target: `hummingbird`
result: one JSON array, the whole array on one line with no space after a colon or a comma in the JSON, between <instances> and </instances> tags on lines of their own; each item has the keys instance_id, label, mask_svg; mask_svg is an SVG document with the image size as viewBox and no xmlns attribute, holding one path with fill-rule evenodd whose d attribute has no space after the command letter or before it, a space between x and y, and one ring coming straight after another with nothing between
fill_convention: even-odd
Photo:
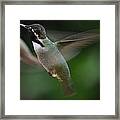
<instances>
[{"instance_id":1,"label":"hummingbird","mask_svg":"<svg viewBox=\"0 0 120 120\"><path fill-rule=\"evenodd\" d=\"M36 64L43 67L50 75L58 80L63 89L65 95L73 95L75 92L71 75L69 67L66 61L70 60L71 59L80 53L81 48L83 48L89 45L95 43L98 39L99 41L99 32L95 30L89 30L85 32L75 33L71 35L67 36L60 40L55 41L50 39L47 34L45 29L42 25L38 24L34 24L28 25L20 24L20 52L21 60L29 64ZM31 51L29 50L28 43L30 43L31 41L31 47L33 47L33 51Z\"/></svg>"}]
</instances>

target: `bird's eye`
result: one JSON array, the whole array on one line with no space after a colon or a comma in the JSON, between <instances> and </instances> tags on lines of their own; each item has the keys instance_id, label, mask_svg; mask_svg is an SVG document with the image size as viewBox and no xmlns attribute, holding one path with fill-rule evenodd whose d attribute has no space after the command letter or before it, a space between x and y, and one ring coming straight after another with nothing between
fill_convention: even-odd
<instances>
[{"instance_id":1,"label":"bird's eye","mask_svg":"<svg viewBox=\"0 0 120 120\"><path fill-rule=\"evenodd\" d=\"M39 30L35 30L35 31L38 35L40 33Z\"/></svg>"}]
</instances>

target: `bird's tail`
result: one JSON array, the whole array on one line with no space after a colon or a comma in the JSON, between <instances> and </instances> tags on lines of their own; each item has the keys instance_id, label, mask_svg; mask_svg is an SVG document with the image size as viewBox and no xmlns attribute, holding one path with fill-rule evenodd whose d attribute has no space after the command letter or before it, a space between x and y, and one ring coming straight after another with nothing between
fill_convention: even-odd
<instances>
[{"instance_id":1,"label":"bird's tail","mask_svg":"<svg viewBox=\"0 0 120 120\"><path fill-rule=\"evenodd\" d=\"M71 96L75 94L75 91L72 85L73 84L69 84L65 82L61 82L61 85L63 89L65 95L67 96Z\"/></svg>"}]
</instances>

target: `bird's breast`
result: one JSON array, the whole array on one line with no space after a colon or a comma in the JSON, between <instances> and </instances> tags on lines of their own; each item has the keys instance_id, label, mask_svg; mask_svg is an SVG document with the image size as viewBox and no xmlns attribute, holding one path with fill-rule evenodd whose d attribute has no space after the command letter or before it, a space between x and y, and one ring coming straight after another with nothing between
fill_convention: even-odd
<instances>
[{"instance_id":1,"label":"bird's breast","mask_svg":"<svg viewBox=\"0 0 120 120\"><path fill-rule=\"evenodd\" d=\"M56 46L52 46L54 47L49 48L51 47L38 51L39 54L38 55L40 61L44 68L46 68L46 69L52 76L57 78L58 79L62 81L64 79L70 79L70 72L67 64L64 58L57 48Z\"/></svg>"}]
</instances>

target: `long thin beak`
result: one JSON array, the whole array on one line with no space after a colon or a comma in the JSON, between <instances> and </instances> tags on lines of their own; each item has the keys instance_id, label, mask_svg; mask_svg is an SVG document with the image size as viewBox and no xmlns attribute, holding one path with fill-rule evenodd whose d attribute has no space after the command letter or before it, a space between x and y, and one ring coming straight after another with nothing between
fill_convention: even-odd
<instances>
[{"instance_id":1,"label":"long thin beak","mask_svg":"<svg viewBox=\"0 0 120 120\"><path fill-rule=\"evenodd\" d=\"M19 24L22 26L26 28L26 25L22 24Z\"/></svg>"},{"instance_id":2,"label":"long thin beak","mask_svg":"<svg viewBox=\"0 0 120 120\"><path fill-rule=\"evenodd\" d=\"M21 26L29 30L30 29L29 25L20 24Z\"/></svg>"}]
</instances>

